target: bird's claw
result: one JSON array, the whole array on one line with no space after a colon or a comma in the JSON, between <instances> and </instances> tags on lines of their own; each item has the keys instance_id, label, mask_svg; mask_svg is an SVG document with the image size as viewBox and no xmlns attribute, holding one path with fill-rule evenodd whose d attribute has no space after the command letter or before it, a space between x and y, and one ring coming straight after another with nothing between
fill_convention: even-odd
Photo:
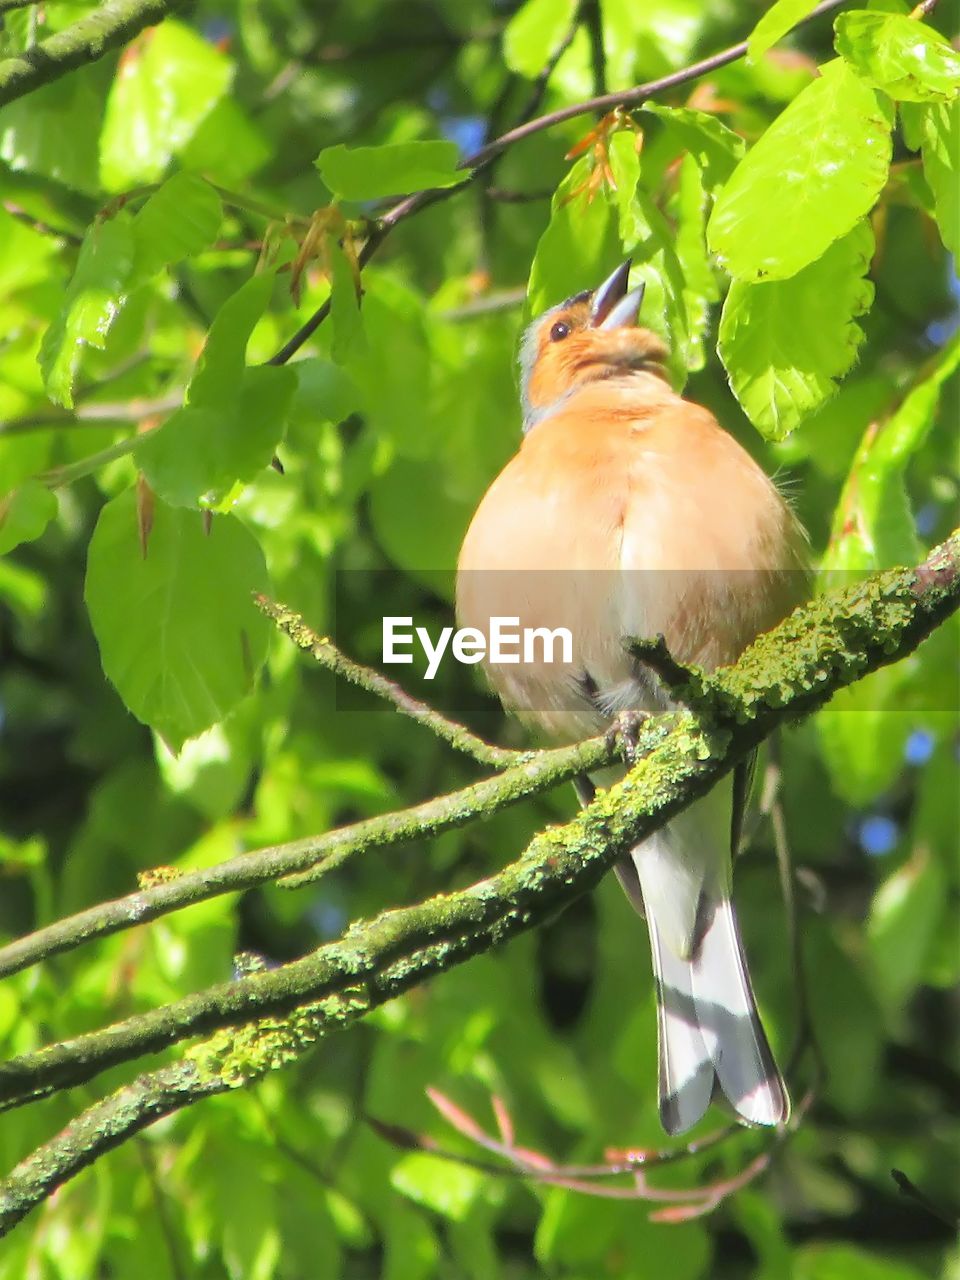
<instances>
[{"instance_id":1,"label":"bird's claw","mask_svg":"<svg viewBox=\"0 0 960 1280\"><path fill-rule=\"evenodd\" d=\"M638 733L640 728L650 717L649 713L636 710L627 710L619 713L607 732L606 737L607 744L611 749L619 742L622 748L626 763L632 766L638 758Z\"/></svg>"}]
</instances>

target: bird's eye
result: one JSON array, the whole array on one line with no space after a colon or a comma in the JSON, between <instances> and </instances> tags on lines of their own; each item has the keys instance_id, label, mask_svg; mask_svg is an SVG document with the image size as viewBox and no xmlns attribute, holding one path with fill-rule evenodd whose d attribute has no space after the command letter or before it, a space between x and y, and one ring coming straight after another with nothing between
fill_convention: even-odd
<instances>
[{"instance_id":1,"label":"bird's eye","mask_svg":"<svg viewBox=\"0 0 960 1280\"><path fill-rule=\"evenodd\" d=\"M559 341L567 337L570 332L570 328L568 324L562 321L557 321L552 327L550 331L550 337L551 341Z\"/></svg>"}]
</instances>

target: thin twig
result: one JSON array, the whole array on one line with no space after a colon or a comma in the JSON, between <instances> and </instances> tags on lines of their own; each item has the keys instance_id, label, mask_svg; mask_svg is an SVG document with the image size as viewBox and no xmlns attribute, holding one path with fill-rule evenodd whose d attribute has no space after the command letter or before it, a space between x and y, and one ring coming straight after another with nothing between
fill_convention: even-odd
<instances>
[{"instance_id":1,"label":"thin twig","mask_svg":"<svg viewBox=\"0 0 960 1280\"><path fill-rule=\"evenodd\" d=\"M484 765L503 768L529 757L529 753L495 746L484 741L461 724L451 720L425 702L415 698L379 672L357 662L343 654L328 637L322 637L306 625L301 616L262 595L254 597L258 606L298 647L310 653L319 664L346 681L369 692L393 705L400 713L425 726L440 739Z\"/></svg>"},{"instance_id":2,"label":"thin twig","mask_svg":"<svg viewBox=\"0 0 960 1280\"><path fill-rule=\"evenodd\" d=\"M519 204L547 201L553 198L553 191L545 188L537 190L525 191L508 189L492 186L486 189L486 196L492 201L498 203L508 203Z\"/></svg>"},{"instance_id":3,"label":"thin twig","mask_svg":"<svg viewBox=\"0 0 960 1280\"><path fill-rule=\"evenodd\" d=\"M71 230L53 226L44 220L34 216L11 201L3 201L3 208L13 218L40 234L55 237L78 248L83 242L83 236ZM37 0L29 0L31 4Z\"/></svg>"},{"instance_id":4,"label":"thin twig","mask_svg":"<svg viewBox=\"0 0 960 1280\"><path fill-rule=\"evenodd\" d=\"M945 1224L954 1232L960 1231L960 1215L944 1209L918 1188L904 1172L896 1168L890 1170L891 1177L902 1194L925 1210L930 1216Z\"/></svg>"}]
</instances>

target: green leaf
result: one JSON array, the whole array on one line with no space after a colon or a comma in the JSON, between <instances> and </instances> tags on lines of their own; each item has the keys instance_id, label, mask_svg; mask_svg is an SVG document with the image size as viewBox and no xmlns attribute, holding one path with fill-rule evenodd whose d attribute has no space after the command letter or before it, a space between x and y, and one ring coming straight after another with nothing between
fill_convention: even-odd
<instances>
[{"instance_id":1,"label":"green leaf","mask_svg":"<svg viewBox=\"0 0 960 1280\"><path fill-rule=\"evenodd\" d=\"M529 79L538 77L570 29L577 7L577 0L527 0L510 20L503 33L503 57L509 69Z\"/></svg>"},{"instance_id":2,"label":"green leaf","mask_svg":"<svg viewBox=\"0 0 960 1280\"><path fill-rule=\"evenodd\" d=\"M270 463L283 432L298 378L291 368L246 367L246 348L252 332L270 298L273 285L272 272L252 277L223 304L212 324L195 373L186 391L186 406L172 415L160 428L142 437L137 447L137 460L152 487L166 501L175 506L215 506L224 500L236 481L250 482Z\"/></svg>"},{"instance_id":3,"label":"green leaf","mask_svg":"<svg viewBox=\"0 0 960 1280\"><path fill-rule=\"evenodd\" d=\"M823 255L829 245L852 230L874 204L887 179L891 152L891 111L845 62L839 59L822 68L822 75L807 86L772 124L738 166L717 198L708 226L708 243L726 270L738 280L786 279Z\"/></svg>"},{"instance_id":4,"label":"green leaf","mask_svg":"<svg viewBox=\"0 0 960 1280\"><path fill-rule=\"evenodd\" d=\"M838 15L835 25L835 45L837 52L869 83L902 102L954 101L960 93L960 56L942 35L924 23L904 15L860 10L854 10Z\"/></svg>"},{"instance_id":5,"label":"green leaf","mask_svg":"<svg viewBox=\"0 0 960 1280\"><path fill-rule=\"evenodd\" d=\"M943 871L936 859L925 848L918 848L911 858L881 884L871 906L867 932L878 998L891 1016L898 1013L921 979L946 902Z\"/></svg>"},{"instance_id":6,"label":"green leaf","mask_svg":"<svg viewBox=\"0 0 960 1280\"><path fill-rule=\"evenodd\" d=\"M198 176L181 172L167 180L148 199L133 220L135 242L134 279L148 279L166 266L198 254L217 237L222 218L221 198L211 185Z\"/></svg>"},{"instance_id":7,"label":"green leaf","mask_svg":"<svg viewBox=\"0 0 960 1280\"><path fill-rule=\"evenodd\" d=\"M102 185L109 191L122 191L140 183L155 182L161 177L172 159L185 149L200 126L229 88L235 71L230 60L211 43L186 26L168 17L162 24L147 31L122 54L107 104L105 119L100 138L100 172Z\"/></svg>"},{"instance_id":8,"label":"green leaf","mask_svg":"<svg viewBox=\"0 0 960 1280\"><path fill-rule=\"evenodd\" d=\"M883 1040L882 1018L871 989L854 959L838 947L826 920L810 919L805 929L804 946L813 1026L825 1060L825 1099L850 1117L862 1115L869 1107L877 1089Z\"/></svg>"},{"instance_id":9,"label":"green leaf","mask_svg":"<svg viewBox=\"0 0 960 1280\"><path fill-rule=\"evenodd\" d=\"M710 192L728 179L745 152L745 143L741 137L723 124L715 115L687 108L665 107L653 101L646 101L641 109L661 119L678 144L694 158L701 172L704 188Z\"/></svg>"},{"instance_id":10,"label":"green leaf","mask_svg":"<svg viewBox=\"0 0 960 1280\"><path fill-rule=\"evenodd\" d=\"M444 141L417 141L376 146L351 147L341 144L323 149L315 162L324 182L333 194L345 200L364 201L425 190L455 186L469 178L469 170L457 168L459 153L455 143Z\"/></svg>"},{"instance_id":11,"label":"green leaf","mask_svg":"<svg viewBox=\"0 0 960 1280\"><path fill-rule=\"evenodd\" d=\"M924 1280L925 1271L921 1271L905 1262L867 1253L847 1245L815 1245L796 1250L792 1280Z\"/></svg>"},{"instance_id":12,"label":"green leaf","mask_svg":"<svg viewBox=\"0 0 960 1280\"><path fill-rule=\"evenodd\" d=\"M245 369L246 349L251 334L270 300L275 277L270 271L252 277L223 303L212 323L201 355L186 395L187 403L196 406L202 405L219 408L226 402L234 402L238 397L240 377Z\"/></svg>"},{"instance_id":13,"label":"green leaf","mask_svg":"<svg viewBox=\"0 0 960 1280\"><path fill-rule=\"evenodd\" d=\"M592 198L587 187L591 172L590 157L582 157L573 165L556 190L552 199L550 220L537 245L530 271L527 299L528 313L535 317L577 291L595 288L612 269L623 252L616 209L605 189Z\"/></svg>"},{"instance_id":14,"label":"green leaf","mask_svg":"<svg viewBox=\"0 0 960 1280\"><path fill-rule=\"evenodd\" d=\"M315 424L326 422L338 424L359 408L361 403L361 394L347 373L331 361L318 358L310 358L294 362L288 366L296 375L297 385L288 414L291 420Z\"/></svg>"},{"instance_id":15,"label":"green leaf","mask_svg":"<svg viewBox=\"0 0 960 1280\"><path fill-rule=\"evenodd\" d=\"M683 279L683 295L688 327L688 366L692 372L705 366L707 358L705 342L709 326L710 306L719 300L719 290L715 274L706 250L705 229L709 198L703 186L702 175L694 157L688 153L681 162L674 215L677 227L675 248Z\"/></svg>"},{"instance_id":16,"label":"green leaf","mask_svg":"<svg viewBox=\"0 0 960 1280\"><path fill-rule=\"evenodd\" d=\"M96 219L85 234L74 273L57 317L44 336L38 358L45 385L52 400L67 407L73 407L73 388L84 344L103 350L108 331L123 304L133 262L134 242L129 214L123 211L110 220Z\"/></svg>"},{"instance_id":17,"label":"green leaf","mask_svg":"<svg viewBox=\"0 0 960 1280\"><path fill-rule=\"evenodd\" d=\"M50 522L57 515L58 503L55 493L35 479L29 479L0 500L0 555L4 555L18 545L39 538Z\"/></svg>"},{"instance_id":18,"label":"green leaf","mask_svg":"<svg viewBox=\"0 0 960 1280\"><path fill-rule=\"evenodd\" d=\"M794 27L816 7L817 0L776 0L764 14L748 38L748 58L754 62L758 59Z\"/></svg>"},{"instance_id":19,"label":"green leaf","mask_svg":"<svg viewBox=\"0 0 960 1280\"><path fill-rule=\"evenodd\" d=\"M908 704L911 681L911 664L900 664L874 673L838 693L815 719L823 759L830 772L833 790L851 806L860 807L868 805L890 787L902 771L906 741L913 726L910 718L898 710Z\"/></svg>"},{"instance_id":20,"label":"green leaf","mask_svg":"<svg viewBox=\"0 0 960 1280\"><path fill-rule=\"evenodd\" d=\"M393 1196L387 1210L387 1229L384 1245L383 1280L425 1280L436 1275L441 1252L441 1248L431 1225L424 1214L411 1208L405 1201Z\"/></svg>"},{"instance_id":21,"label":"green leaf","mask_svg":"<svg viewBox=\"0 0 960 1280\"><path fill-rule=\"evenodd\" d=\"M251 593L265 589L267 578L264 557L253 535L233 516L215 515L206 534L203 515L155 502L146 555L141 550L136 494L131 488L103 506L90 543L84 594L106 674L133 715L156 730L173 749L223 718L251 690L255 674L265 660L271 630L252 602Z\"/></svg>"},{"instance_id":22,"label":"green leaf","mask_svg":"<svg viewBox=\"0 0 960 1280\"><path fill-rule=\"evenodd\" d=\"M665 338L671 352L669 364L674 383L679 389L685 381L688 368L695 360L689 349L684 277L668 223L640 181L640 167L633 132L621 131L611 137L608 150L609 162L616 184L614 196L618 209L622 251L633 259L633 282L639 277L646 285L641 322Z\"/></svg>"},{"instance_id":23,"label":"green leaf","mask_svg":"<svg viewBox=\"0 0 960 1280\"><path fill-rule=\"evenodd\" d=\"M436 462L413 462L398 457L386 472L375 480L370 489L370 514L377 540L393 563L422 582L426 583L442 598L450 598L452 581L449 566L455 564L460 540L469 520L470 510L466 504L456 501L447 490L447 476ZM418 503L414 519L411 507L411 494L430 494L430 501Z\"/></svg>"},{"instance_id":24,"label":"green leaf","mask_svg":"<svg viewBox=\"0 0 960 1280\"><path fill-rule=\"evenodd\" d=\"M394 1167L390 1176L391 1185L403 1195L445 1217L460 1221L464 1219L483 1190L483 1176L472 1169L424 1152L414 1152L404 1156Z\"/></svg>"},{"instance_id":25,"label":"green leaf","mask_svg":"<svg viewBox=\"0 0 960 1280\"><path fill-rule=\"evenodd\" d=\"M97 141L104 109L105 80L109 75L109 63L106 59L97 65L79 68L53 83L41 86L0 110L0 158L12 169L46 177L72 190L94 194L99 193ZM10 15L5 15L5 26L10 20Z\"/></svg>"},{"instance_id":26,"label":"green leaf","mask_svg":"<svg viewBox=\"0 0 960 1280\"><path fill-rule=\"evenodd\" d=\"M837 391L837 381L853 367L864 333L855 321L873 303L873 286L866 278L875 244L869 223L864 221L818 259L789 279L751 284L734 281L725 301L720 324L718 350L729 377L731 388L749 418L767 439L781 440Z\"/></svg>"},{"instance_id":27,"label":"green leaf","mask_svg":"<svg viewBox=\"0 0 960 1280\"><path fill-rule=\"evenodd\" d=\"M342 364L353 354L365 348L365 336L362 315L354 273L344 251L337 243L335 237L329 236L328 243L331 277L331 309L330 316L333 329L332 353L336 361Z\"/></svg>"},{"instance_id":28,"label":"green leaf","mask_svg":"<svg viewBox=\"0 0 960 1280\"><path fill-rule=\"evenodd\" d=\"M944 245L960 261L960 102L956 101L948 105L933 105L927 108L921 125L922 139L921 143L924 174L934 196L937 221Z\"/></svg>"},{"instance_id":29,"label":"green leaf","mask_svg":"<svg viewBox=\"0 0 960 1280\"><path fill-rule=\"evenodd\" d=\"M250 483L269 465L281 438L296 384L296 375L291 368L264 367L245 369L232 396L218 404L189 405L171 415L163 425L142 438L136 457L151 487L167 502L178 507L216 506L226 498L236 482Z\"/></svg>"},{"instance_id":30,"label":"green leaf","mask_svg":"<svg viewBox=\"0 0 960 1280\"><path fill-rule=\"evenodd\" d=\"M826 585L835 571L865 571L915 563L921 551L902 476L907 463L924 442L934 422L943 384L960 364L960 334L956 334L935 359L926 377L910 390L895 413L883 423L869 427L856 454L836 508L830 541L820 569Z\"/></svg>"}]
</instances>

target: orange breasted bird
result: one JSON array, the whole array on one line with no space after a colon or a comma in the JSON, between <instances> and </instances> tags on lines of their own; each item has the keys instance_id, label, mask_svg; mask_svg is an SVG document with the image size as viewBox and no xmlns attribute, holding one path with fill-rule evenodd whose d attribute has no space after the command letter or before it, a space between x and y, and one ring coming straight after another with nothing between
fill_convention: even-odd
<instances>
[{"instance_id":1,"label":"orange breasted bird","mask_svg":"<svg viewBox=\"0 0 960 1280\"><path fill-rule=\"evenodd\" d=\"M772 481L706 409L675 394L664 371L669 352L659 336L637 325L644 287L628 290L629 261L592 292L578 293L531 323L519 349L524 439L482 499L460 549L457 582L457 619L488 634L492 617L519 619L521 628L569 629L573 645L558 661L486 661L487 675L507 708L552 739L575 740L608 726L625 711L660 713L671 705L665 689L625 645L629 638L663 636L674 659L709 670L732 662L757 635L775 625L802 598L806 536ZM658 1002L660 1121L670 1135L685 1132L703 1116L713 1096L724 1097L744 1122L760 1125L781 1125L789 1116L789 1099L757 1012L732 899L734 788L727 779L633 849L616 870L629 898L647 921Z\"/></svg>"}]
</instances>

